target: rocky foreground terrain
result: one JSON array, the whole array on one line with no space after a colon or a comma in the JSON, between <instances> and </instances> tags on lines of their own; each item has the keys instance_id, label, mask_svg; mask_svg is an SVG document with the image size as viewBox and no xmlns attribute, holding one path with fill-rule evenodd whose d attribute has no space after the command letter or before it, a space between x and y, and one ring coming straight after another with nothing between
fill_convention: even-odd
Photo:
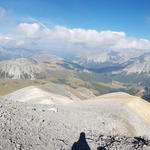
<instances>
[{"instance_id":1,"label":"rocky foreground terrain","mask_svg":"<svg viewBox=\"0 0 150 150\"><path fill-rule=\"evenodd\" d=\"M64 99L64 97L56 97L63 100L63 103L55 99L51 99L52 103L46 104L39 104L42 102L28 101L23 101L19 102L19 100L16 101L14 96L9 95L9 98L5 97L1 97L0 104L0 149L3 150L71 150L75 142L80 143L86 141L89 146L91 150L95 150L99 149L103 150L139 150L150 150L150 127L149 120L150 114L149 112L150 104L139 98L129 95L125 93L114 93L82 101L71 101L68 103L65 102L69 99ZM82 131L85 133L85 138L81 140L78 139ZM133 108L134 105L138 109ZM142 112L142 108L144 109Z\"/></svg>"}]
</instances>

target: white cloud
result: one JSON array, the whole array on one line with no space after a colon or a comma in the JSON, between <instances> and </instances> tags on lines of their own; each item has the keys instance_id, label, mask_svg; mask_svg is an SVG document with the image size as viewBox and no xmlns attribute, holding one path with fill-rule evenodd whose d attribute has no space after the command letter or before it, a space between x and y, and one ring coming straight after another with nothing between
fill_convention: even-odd
<instances>
[{"instance_id":1,"label":"white cloud","mask_svg":"<svg viewBox=\"0 0 150 150\"><path fill-rule=\"evenodd\" d=\"M82 51L80 52L94 51L99 52L102 50L133 50L150 50L150 41L145 39L139 39L127 37L125 33L123 32L105 31L87 30L78 28L70 29L63 26L56 26L53 28L48 28L38 23L31 23L33 24L26 23L22 23L17 26L17 27L15 32L10 35L3 35L3 39L0 34L0 44L2 39L8 41L3 43L8 47L15 47L33 49L37 49L51 51L49 50L58 51L69 51L76 52Z\"/></svg>"},{"instance_id":2,"label":"white cloud","mask_svg":"<svg viewBox=\"0 0 150 150\"><path fill-rule=\"evenodd\" d=\"M119 50L124 49L130 49L133 50L131 49L135 50L137 49L138 50L150 50L150 41L148 40L142 39L128 38L124 38L120 40L113 46L113 49Z\"/></svg>"},{"instance_id":3,"label":"white cloud","mask_svg":"<svg viewBox=\"0 0 150 150\"><path fill-rule=\"evenodd\" d=\"M125 33L121 32L106 31L98 32L96 30L92 30L76 29L68 29L65 27L59 26L55 26L55 28L53 30L49 29L45 29L44 32L47 35L52 39L60 40L64 40L72 43L80 43L93 47L97 47L105 44L109 44L107 45L113 44L121 38L125 37Z\"/></svg>"},{"instance_id":4,"label":"white cloud","mask_svg":"<svg viewBox=\"0 0 150 150\"><path fill-rule=\"evenodd\" d=\"M61 26L55 26L55 28L53 29L45 29L43 30L44 34L48 36L49 38L49 40L54 40L58 41L58 44L60 41L64 41L66 44L70 44L74 47L72 48L76 48L75 46L79 44L83 46L81 47L86 49L84 50L94 50L92 49L102 50L103 48L108 49L116 50L127 49L133 49L146 50L150 50L150 40L132 38L128 38L124 32L105 31L103 31L99 32L95 30L74 29L69 29L65 27Z\"/></svg>"},{"instance_id":5,"label":"white cloud","mask_svg":"<svg viewBox=\"0 0 150 150\"><path fill-rule=\"evenodd\" d=\"M21 23L20 25L19 23L17 30L20 35L25 37L28 38L37 38L41 35L39 35L40 29L40 25L36 23L31 24L25 23Z\"/></svg>"},{"instance_id":6,"label":"white cloud","mask_svg":"<svg viewBox=\"0 0 150 150\"><path fill-rule=\"evenodd\" d=\"M16 42L17 47L18 46L22 46L24 44L24 40L20 40Z\"/></svg>"}]
</instances>

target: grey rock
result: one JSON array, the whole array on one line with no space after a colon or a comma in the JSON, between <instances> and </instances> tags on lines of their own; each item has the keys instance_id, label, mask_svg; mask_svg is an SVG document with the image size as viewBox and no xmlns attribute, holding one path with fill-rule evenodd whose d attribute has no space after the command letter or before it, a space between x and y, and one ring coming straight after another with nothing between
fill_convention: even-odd
<instances>
[{"instance_id":1,"label":"grey rock","mask_svg":"<svg viewBox=\"0 0 150 150\"><path fill-rule=\"evenodd\" d=\"M70 150L74 142L78 140L81 132L85 132L86 136L86 140L91 150L95 150L99 147L103 147L107 150L133 150L135 149L146 150L150 149L149 130L148 126L135 114L120 104L109 103L105 102L93 102L87 101L64 105L51 105L33 104L17 102L5 99L0 99L0 105L4 106L0 110L0 149L5 150ZM128 128L123 127L127 124L121 121L126 119L130 124L130 126L134 126L134 130L131 135ZM49 111L49 109L57 108L57 112ZM141 132L139 127L142 127L145 131L141 130ZM119 129L117 130L113 130L115 127ZM131 117L134 122L131 122ZM133 123L136 122L136 125ZM123 133L122 135L119 133Z\"/></svg>"}]
</instances>

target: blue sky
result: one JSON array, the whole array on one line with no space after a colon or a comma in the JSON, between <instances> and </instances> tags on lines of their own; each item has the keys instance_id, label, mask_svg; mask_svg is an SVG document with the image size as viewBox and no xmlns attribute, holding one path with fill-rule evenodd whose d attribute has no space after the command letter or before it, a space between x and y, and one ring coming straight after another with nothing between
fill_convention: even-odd
<instances>
[{"instance_id":1,"label":"blue sky","mask_svg":"<svg viewBox=\"0 0 150 150\"><path fill-rule=\"evenodd\" d=\"M104 30L123 31L129 36L133 37L150 39L150 0L0 0L0 6L6 9L10 13L12 14L14 18L17 18L17 21L21 21L22 18L31 17L39 20L48 25L61 25L72 28L96 29L97 31Z\"/></svg>"},{"instance_id":2,"label":"blue sky","mask_svg":"<svg viewBox=\"0 0 150 150\"><path fill-rule=\"evenodd\" d=\"M144 51L142 52L150 51L150 0L0 0L0 48L23 48L27 49L40 50L45 50L50 52L54 51L57 53L62 52L63 54L65 50L66 53L79 52L96 52L100 53L102 51L109 50L113 50L118 51L123 50L123 52L132 50L137 51Z\"/></svg>"}]
</instances>

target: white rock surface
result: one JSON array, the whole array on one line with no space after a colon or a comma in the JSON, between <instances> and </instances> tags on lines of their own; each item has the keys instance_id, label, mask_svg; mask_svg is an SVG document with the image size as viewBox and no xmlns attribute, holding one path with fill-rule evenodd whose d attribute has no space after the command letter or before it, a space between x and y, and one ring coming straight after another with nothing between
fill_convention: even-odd
<instances>
[{"instance_id":1,"label":"white rock surface","mask_svg":"<svg viewBox=\"0 0 150 150\"><path fill-rule=\"evenodd\" d=\"M20 102L24 102L32 104L58 104L56 103L61 104L65 104L73 102L73 101L66 97L59 95L44 91L43 90L39 88L34 86L29 86L31 87L27 87L16 91L12 93L7 95L7 96L4 97L7 99L14 100Z\"/></svg>"}]
</instances>

